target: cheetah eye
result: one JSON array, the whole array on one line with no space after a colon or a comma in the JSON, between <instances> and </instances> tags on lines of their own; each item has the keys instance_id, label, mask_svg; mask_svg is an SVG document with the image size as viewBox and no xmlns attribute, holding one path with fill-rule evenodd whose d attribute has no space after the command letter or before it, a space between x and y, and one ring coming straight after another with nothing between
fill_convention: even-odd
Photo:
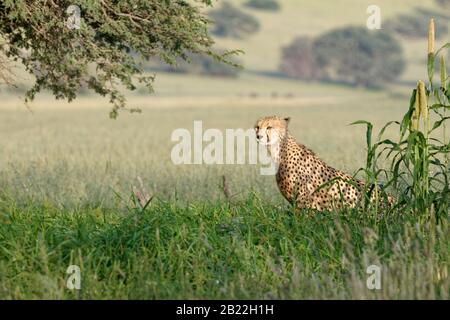
<instances>
[{"instance_id":1,"label":"cheetah eye","mask_svg":"<svg viewBox=\"0 0 450 320\"><path fill-rule=\"evenodd\" d=\"M272 127L270 126L268 126L267 129L268 130L272 129Z\"/></svg>"}]
</instances>

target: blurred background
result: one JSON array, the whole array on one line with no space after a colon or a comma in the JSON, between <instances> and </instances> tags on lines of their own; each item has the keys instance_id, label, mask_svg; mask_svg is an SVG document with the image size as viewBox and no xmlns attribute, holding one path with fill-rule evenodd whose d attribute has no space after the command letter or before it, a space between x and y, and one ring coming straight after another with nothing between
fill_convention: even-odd
<instances>
[{"instance_id":1,"label":"blurred background","mask_svg":"<svg viewBox=\"0 0 450 320\"><path fill-rule=\"evenodd\" d=\"M260 176L258 165L173 165L169 155L175 143L170 140L171 132L178 128L193 129L193 120L203 120L203 128L251 128L258 117L266 115L290 116L292 132L299 142L307 145L332 166L354 173L365 161L365 139L363 127L349 126L351 122L361 119L370 120L378 128L388 120L398 120L408 107L410 94L418 79L426 80L427 34L429 18L435 18L437 47L449 41L450 0L388 0L367 1L363 0L319 1L295 0L224 0L213 2L214 7L205 12L214 23L210 26L218 50L242 50L243 54L231 58L243 68L234 68L200 56L190 56L190 63L179 61L175 67L158 60L143 61L143 68L150 74L155 74L155 93L150 94L143 88L127 93L128 107L141 107L142 113L121 112L117 120L109 120L108 113L110 106L107 100L82 91L75 102L56 101L49 93L43 93L27 106L23 103L23 95L34 81L19 65L16 69L17 88L0 86L0 187L24 198L35 198L66 206L73 204L116 201L115 193L127 196L140 176L149 192L161 198L185 201L222 198L221 177L226 176L236 197L246 197L250 192L274 202L283 201L276 188L274 177ZM369 30L366 25L370 14L366 11L371 4L380 8L381 29Z\"/></svg>"}]
</instances>

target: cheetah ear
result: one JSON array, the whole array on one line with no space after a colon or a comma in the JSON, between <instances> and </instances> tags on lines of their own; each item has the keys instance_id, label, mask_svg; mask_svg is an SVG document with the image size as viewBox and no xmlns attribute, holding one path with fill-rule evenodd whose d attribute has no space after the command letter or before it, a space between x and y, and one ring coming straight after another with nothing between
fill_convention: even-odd
<instances>
[{"instance_id":1,"label":"cheetah ear","mask_svg":"<svg viewBox=\"0 0 450 320\"><path fill-rule=\"evenodd\" d=\"M286 123L286 125L288 125L290 121L290 117L288 117L284 118L284 119Z\"/></svg>"}]
</instances>

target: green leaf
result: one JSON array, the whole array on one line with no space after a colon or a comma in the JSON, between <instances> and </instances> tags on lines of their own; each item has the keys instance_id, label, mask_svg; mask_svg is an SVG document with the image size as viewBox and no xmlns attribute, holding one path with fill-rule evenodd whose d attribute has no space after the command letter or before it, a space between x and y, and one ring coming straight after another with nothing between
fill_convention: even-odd
<instances>
[{"instance_id":1,"label":"green leaf","mask_svg":"<svg viewBox=\"0 0 450 320\"><path fill-rule=\"evenodd\" d=\"M446 116L448 117L443 117L443 118L435 122L434 123L432 129L428 132L430 133L437 128L441 126L442 123L449 119L450 119L450 116Z\"/></svg>"}]
</instances>

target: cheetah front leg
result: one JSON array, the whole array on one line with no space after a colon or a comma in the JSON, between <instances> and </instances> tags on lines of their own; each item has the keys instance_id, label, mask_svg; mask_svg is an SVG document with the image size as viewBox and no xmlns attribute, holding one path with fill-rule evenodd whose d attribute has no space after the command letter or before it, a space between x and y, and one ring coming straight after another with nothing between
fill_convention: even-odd
<instances>
[{"instance_id":1,"label":"cheetah front leg","mask_svg":"<svg viewBox=\"0 0 450 320\"><path fill-rule=\"evenodd\" d=\"M317 209L314 205L312 196L313 192L313 186L310 177L302 177L297 179L293 189L292 201L291 203L296 205L297 209L311 209L309 208Z\"/></svg>"}]
</instances>

